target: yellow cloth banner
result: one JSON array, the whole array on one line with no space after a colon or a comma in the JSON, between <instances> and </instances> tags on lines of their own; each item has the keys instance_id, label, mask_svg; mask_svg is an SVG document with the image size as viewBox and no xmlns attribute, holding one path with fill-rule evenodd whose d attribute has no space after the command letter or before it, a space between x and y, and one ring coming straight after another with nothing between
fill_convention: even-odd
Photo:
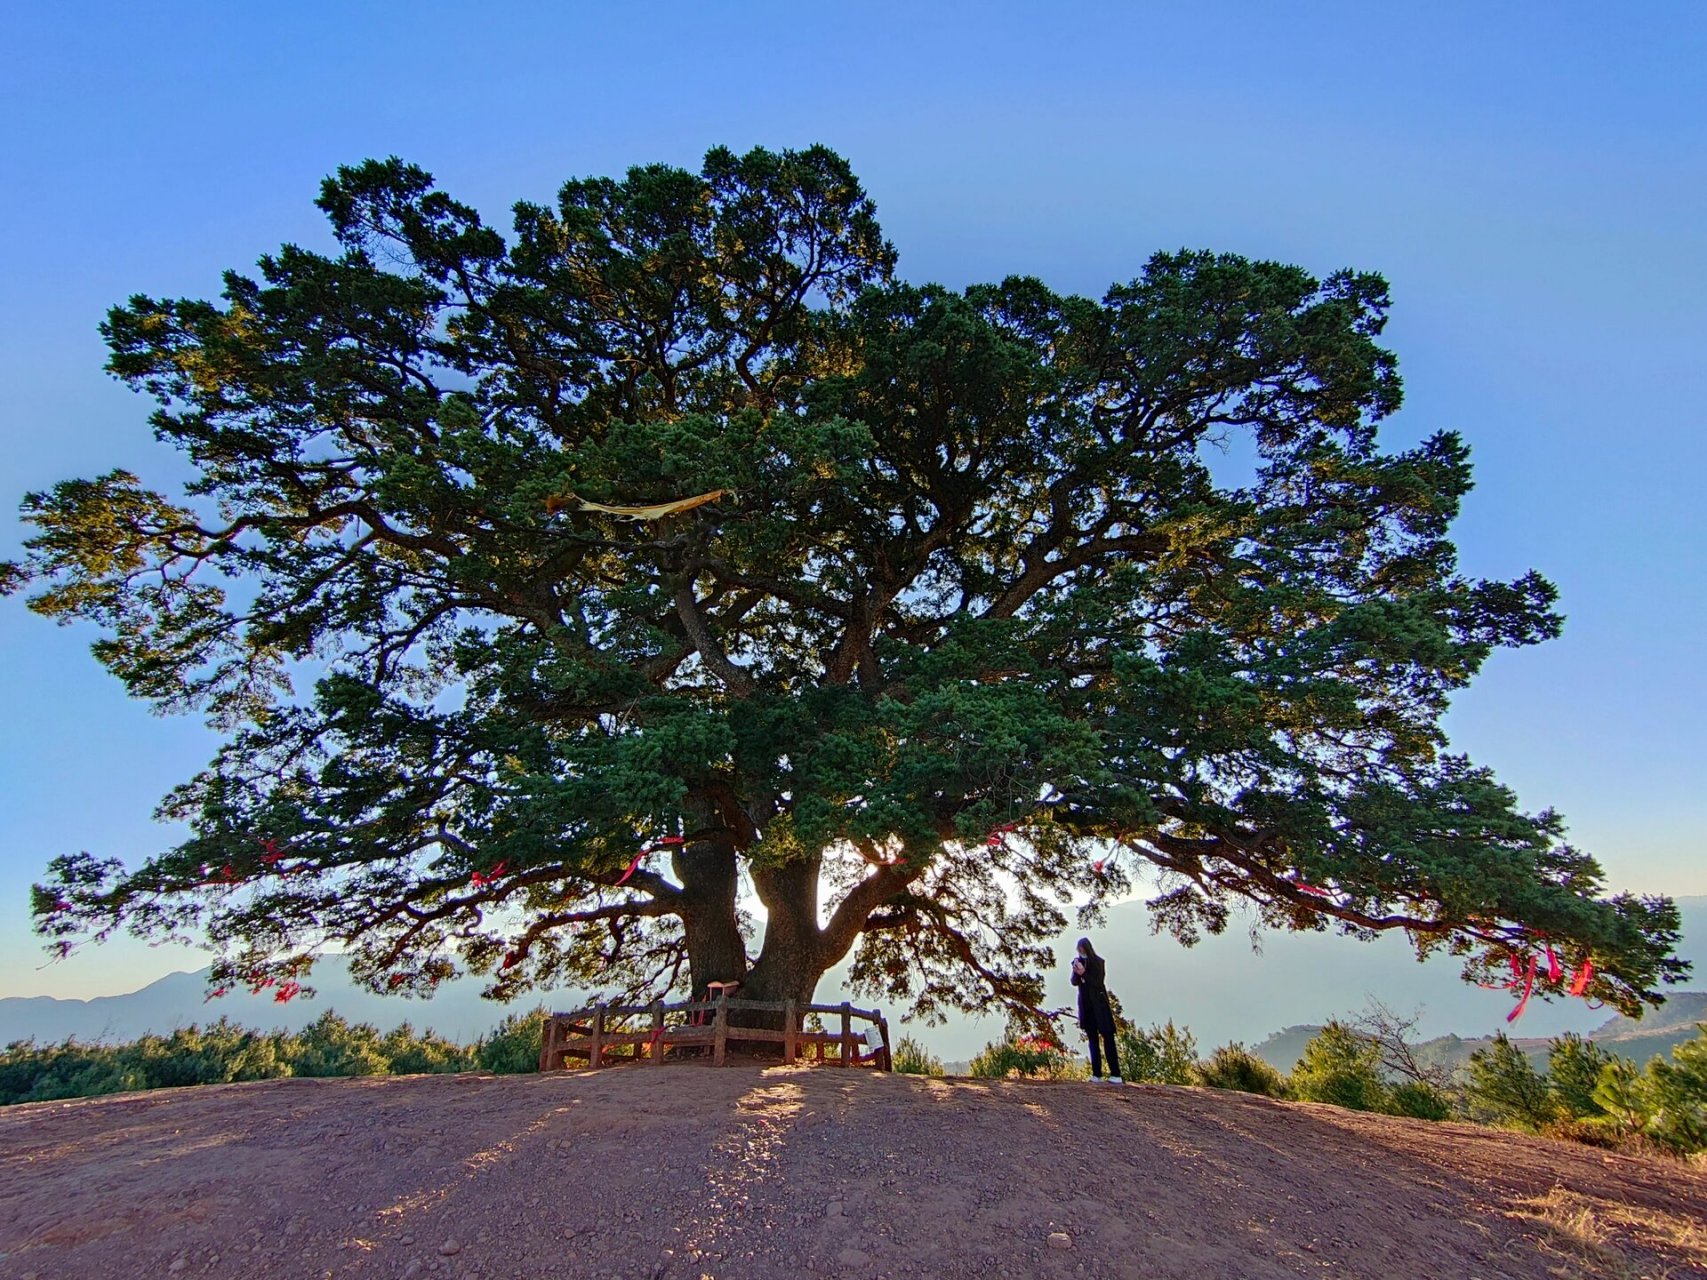
<instances>
[{"instance_id":1,"label":"yellow cloth banner","mask_svg":"<svg viewBox=\"0 0 1707 1280\"><path fill-rule=\"evenodd\" d=\"M632 519L651 521L687 511L716 500L731 491L719 489L707 493L666 503L646 505L612 505L590 501L573 494L553 495L546 502L547 510L554 513L573 502L579 511L596 511Z\"/></svg>"}]
</instances>

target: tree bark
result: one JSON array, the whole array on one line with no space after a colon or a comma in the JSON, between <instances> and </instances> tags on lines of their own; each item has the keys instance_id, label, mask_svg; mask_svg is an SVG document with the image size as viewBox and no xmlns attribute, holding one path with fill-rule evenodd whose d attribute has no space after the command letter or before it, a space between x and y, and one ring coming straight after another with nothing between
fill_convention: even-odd
<instances>
[{"instance_id":1,"label":"tree bark","mask_svg":"<svg viewBox=\"0 0 1707 1280\"><path fill-rule=\"evenodd\" d=\"M736 899L738 876L735 850L725 842L700 841L680 847L673 859L673 869L682 887L682 916L693 998L704 999L710 982L743 982L747 976L746 946L739 929Z\"/></svg>"},{"instance_id":2,"label":"tree bark","mask_svg":"<svg viewBox=\"0 0 1707 1280\"><path fill-rule=\"evenodd\" d=\"M781 1004L790 1000L809 1004L821 977L833 961L827 956L817 921L821 857L814 854L778 867L753 868L754 885L768 916L762 949L742 987L742 997ZM783 1016L746 1011L743 1024L781 1029Z\"/></svg>"}]
</instances>

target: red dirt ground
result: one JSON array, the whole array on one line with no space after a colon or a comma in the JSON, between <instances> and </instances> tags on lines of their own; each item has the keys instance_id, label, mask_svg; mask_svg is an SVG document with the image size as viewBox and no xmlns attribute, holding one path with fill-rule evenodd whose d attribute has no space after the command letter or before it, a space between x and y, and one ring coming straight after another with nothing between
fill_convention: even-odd
<instances>
[{"instance_id":1,"label":"red dirt ground","mask_svg":"<svg viewBox=\"0 0 1707 1280\"><path fill-rule=\"evenodd\" d=\"M505 1077L478 1075L273 1081L10 1107L0 1112L0 1275L10 1280L87 1280L91 1277L577 1278L759 1280L786 1277L1125 1277L1245 1280L1300 1276L1472 1278L1655 1277L1707 1274L1707 1178L1698 1167L1452 1124L1428 1124L1196 1089L905 1077L836 1068L679 1065Z\"/></svg>"}]
</instances>

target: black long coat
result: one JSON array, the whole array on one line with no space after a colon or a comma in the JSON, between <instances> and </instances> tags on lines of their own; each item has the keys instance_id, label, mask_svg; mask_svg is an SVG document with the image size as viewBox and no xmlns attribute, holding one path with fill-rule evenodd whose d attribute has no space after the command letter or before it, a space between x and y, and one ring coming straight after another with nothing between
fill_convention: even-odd
<instances>
[{"instance_id":1,"label":"black long coat","mask_svg":"<svg viewBox=\"0 0 1707 1280\"><path fill-rule=\"evenodd\" d=\"M1104 959L1100 956L1078 957L1084 961L1084 974L1074 972L1071 977L1072 984L1078 988L1078 1020L1082 1031L1089 1035L1101 1031L1111 1036L1115 1031L1113 1014L1105 982L1106 968Z\"/></svg>"}]
</instances>

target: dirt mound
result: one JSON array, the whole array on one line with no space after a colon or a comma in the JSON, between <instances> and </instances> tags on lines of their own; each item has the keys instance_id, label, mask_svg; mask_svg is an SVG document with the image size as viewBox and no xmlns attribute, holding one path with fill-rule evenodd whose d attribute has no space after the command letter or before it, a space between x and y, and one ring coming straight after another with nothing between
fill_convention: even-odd
<instances>
[{"instance_id":1,"label":"dirt mound","mask_svg":"<svg viewBox=\"0 0 1707 1280\"><path fill-rule=\"evenodd\" d=\"M1328 1274L1371 1277L1665 1276L1707 1266L1707 1177L1677 1162L1616 1156L1573 1145L1194 1089L915 1078L828 1069L682 1066L517 1077L459 1076L262 1082L13 1107L0 1113L0 1276L52 1280L93 1277L654 1277L750 1280L801 1276L1261 1277Z\"/></svg>"}]
</instances>

